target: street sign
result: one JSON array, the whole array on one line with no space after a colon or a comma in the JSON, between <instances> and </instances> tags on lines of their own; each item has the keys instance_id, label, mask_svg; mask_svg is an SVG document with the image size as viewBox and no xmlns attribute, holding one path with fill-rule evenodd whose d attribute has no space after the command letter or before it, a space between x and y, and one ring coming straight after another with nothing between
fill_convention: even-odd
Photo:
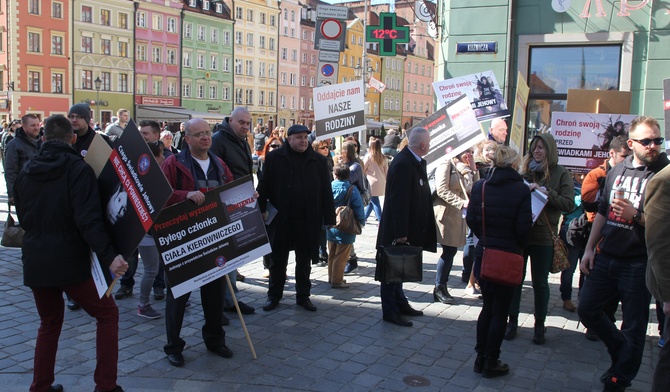
<instances>
[{"instance_id":1,"label":"street sign","mask_svg":"<svg viewBox=\"0 0 670 392\"><path fill-rule=\"evenodd\" d=\"M333 62L325 61L319 61L317 71L317 86L332 85L337 84L337 79L338 75L339 65L337 61ZM339 53L337 52L331 52L334 53Z\"/></svg>"},{"instance_id":2,"label":"street sign","mask_svg":"<svg viewBox=\"0 0 670 392\"><path fill-rule=\"evenodd\" d=\"M340 54L336 52L328 51L319 51L319 56L318 60L320 61L327 62L331 62L338 63L340 58Z\"/></svg>"},{"instance_id":3,"label":"street sign","mask_svg":"<svg viewBox=\"0 0 670 392\"><path fill-rule=\"evenodd\" d=\"M396 15L395 13L380 13L380 21L379 25L371 25L366 27L366 38L367 42L376 42L380 44L380 48L379 55L384 56L396 56L396 45L399 43L408 43L410 39L409 32L409 27L405 26L398 26Z\"/></svg>"},{"instance_id":4,"label":"street sign","mask_svg":"<svg viewBox=\"0 0 670 392\"><path fill-rule=\"evenodd\" d=\"M346 30L346 21L332 18L326 19L317 19L316 26L315 49L339 52L343 51L345 46Z\"/></svg>"},{"instance_id":5,"label":"street sign","mask_svg":"<svg viewBox=\"0 0 670 392\"><path fill-rule=\"evenodd\" d=\"M348 14L349 8L347 7L326 5L324 4L317 4L317 19L333 18L335 19L348 20Z\"/></svg>"}]
</instances>

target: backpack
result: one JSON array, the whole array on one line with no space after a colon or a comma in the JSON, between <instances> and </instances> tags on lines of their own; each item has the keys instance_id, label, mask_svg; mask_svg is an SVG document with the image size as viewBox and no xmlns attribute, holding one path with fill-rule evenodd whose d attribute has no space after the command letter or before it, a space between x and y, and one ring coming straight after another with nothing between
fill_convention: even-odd
<instances>
[{"instance_id":1,"label":"backpack","mask_svg":"<svg viewBox=\"0 0 670 392\"><path fill-rule=\"evenodd\" d=\"M362 233L362 228L360 222L356 218L354 211L350 206L353 189L354 185L350 185L344 200L344 205L337 207L336 212L336 223L334 228L343 232L346 233L358 235Z\"/></svg>"},{"instance_id":2,"label":"backpack","mask_svg":"<svg viewBox=\"0 0 670 392\"><path fill-rule=\"evenodd\" d=\"M259 134L254 135L254 149L255 151L259 151L263 150L265 143L266 136L261 133L257 133Z\"/></svg>"}]
</instances>

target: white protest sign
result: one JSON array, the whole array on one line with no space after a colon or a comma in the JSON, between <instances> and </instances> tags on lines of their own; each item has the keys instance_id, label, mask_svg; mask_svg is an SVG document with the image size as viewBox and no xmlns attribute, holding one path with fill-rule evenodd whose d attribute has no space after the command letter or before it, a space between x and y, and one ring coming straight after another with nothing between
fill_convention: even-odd
<instances>
[{"instance_id":1,"label":"white protest sign","mask_svg":"<svg viewBox=\"0 0 670 392\"><path fill-rule=\"evenodd\" d=\"M357 132L365 130L364 95L365 89L362 80L313 88L314 113L317 139L331 138L335 136Z\"/></svg>"}]
</instances>

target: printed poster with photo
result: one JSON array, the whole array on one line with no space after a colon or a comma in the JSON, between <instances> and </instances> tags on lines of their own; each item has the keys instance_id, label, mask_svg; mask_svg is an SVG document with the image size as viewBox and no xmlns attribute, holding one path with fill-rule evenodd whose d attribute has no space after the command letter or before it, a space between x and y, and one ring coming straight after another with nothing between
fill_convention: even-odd
<instances>
[{"instance_id":1,"label":"printed poster with photo","mask_svg":"<svg viewBox=\"0 0 670 392\"><path fill-rule=\"evenodd\" d=\"M423 157L427 162L427 169L428 173L434 170L441 161L452 158L485 139L484 135L466 96L462 96L451 102L420 122L417 126L426 128L430 132L431 138L429 152Z\"/></svg>"},{"instance_id":2,"label":"printed poster with photo","mask_svg":"<svg viewBox=\"0 0 670 392\"><path fill-rule=\"evenodd\" d=\"M479 122L490 120L500 117L508 117L510 113L503 97L502 91L493 71L484 71L486 72L477 73L435 82L432 85L438 100L438 106L441 107L458 98L462 95L466 96L472 107Z\"/></svg>"},{"instance_id":3,"label":"printed poster with photo","mask_svg":"<svg viewBox=\"0 0 670 392\"><path fill-rule=\"evenodd\" d=\"M573 172L586 173L602 164L609 156L609 145L614 138L621 135L628 136L630 123L637 115L621 114L605 114L562 112L553 112L549 133L553 135L556 141L559 160L558 163Z\"/></svg>"},{"instance_id":4,"label":"printed poster with photo","mask_svg":"<svg viewBox=\"0 0 670 392\"><path fill-rule=\"evenodd\" d=\"M249 175L204 193L205 201L198 206L189 199L164 209L153 226L154 239L171 289L175 298L179 297L223 276L233 270L238 268L271 252L263 218L258 207L252 180Z\"/></svg>"}]
</instances>

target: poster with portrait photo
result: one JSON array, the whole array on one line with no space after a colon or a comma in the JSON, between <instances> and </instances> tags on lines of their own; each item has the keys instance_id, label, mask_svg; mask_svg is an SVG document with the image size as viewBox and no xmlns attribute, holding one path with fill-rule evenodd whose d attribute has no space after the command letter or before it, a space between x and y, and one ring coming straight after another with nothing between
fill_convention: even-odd
<instances>
[{"instance_id":1,"label":"poster with portrait photo","mask_svg":"<svg viewBox=\"0 0 670 392\"><path fill-rule=\"evenodd\" d=\"M258 207L251 176L246 176L232 182L205 192L205 201L199 205L187 200L164 209L153 226L154 238L170 287L175 298L179 297L223 276L229 272L263 256L271 252L263 218Z\"/></svg>"},{"instance_id":2,"label":"poster with portrait photo","mask_svg":"<svg viewBox=\"0 0 670 392\"><path fill-rule=\"evenodd\" d=\"M487 71L434 82L432 85L436 95L440 108L463 95L467 96L472 108L475 112L476 117L479 122L501 117L506 117L510 115L507 105L504 99L500 85L498 83L493 71Z\"/></svg>"},{"instance_id":3,"label":"poster with portrait photo","mask_svg":"<svg viewBox=\"0 0 670 392\"><path fill-rule=\"evenodd\" d=\"M115 139L112 151L98 178L102 206L106 225L112 238L113 245L125 259L129 258L135 250L143 237L147 232L172 193L172 189L155 159L150 149L142 137L132 119L120 137Z\"/></svg>"}]
</instances>

